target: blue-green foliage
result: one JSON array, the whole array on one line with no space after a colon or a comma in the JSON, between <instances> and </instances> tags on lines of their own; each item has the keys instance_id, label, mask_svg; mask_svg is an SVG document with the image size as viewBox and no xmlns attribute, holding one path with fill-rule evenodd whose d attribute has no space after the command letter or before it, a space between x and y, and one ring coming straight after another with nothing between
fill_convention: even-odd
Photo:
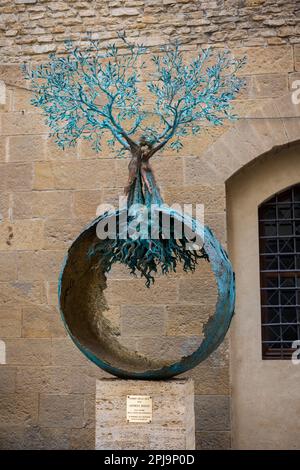
<instances>
[{"instance_id":1,"label":"blue-green foliage","mask_svg":"<svg viewBox=\"0 0 300 470\"><path fill-rule=\"evenodd\" d=\"M160 205L162 201L150 168L142 174L142 165L157 151L167 144L177 152L183 147L182 137L201 132L203 124L222 125L225 119L232 119L231 103L243 85L243 80L237 75L245 60L234 60L228 51L218 53L212 66L212 50L204 50L187 65L178 43L162 47L162 54L153 56L154 73L149 74L148 89L153 98L153 105L151 111L139 95L139 86L141 71L146 66L141 57L148 52L143 46L130 45L122 36L126 49L121 51L113 45L102 50L98 42L91 41L89 51L79 50L70 43L66 44L67 55L61 56L51 55L48 63L37 66L34 70L24 65L24 74L31 82L34 95L32 104L42 109L58 145L63 148L74 145L80 137L89 140L96 151L100 151L103 137L107 139L108 144L113 148L117 142L117 152L121 155L128 149L136 160L137 170L131 183L127 203L128 207L135 203L143 203L149 207L153 203ZM89 254L97 257L102 268L108 272L116 261L126 264L132 273L139 273L145 278L148 288L154 280L154 276L160 269L163 274L176 270L177 263L183 264L184 271L194 271L199 258L208 258L204 247L196 251L187 249L188 240L183 236L178 240L172 232L170 239L164 239L161 227L157 238L124 238L119 236L114 240L97 240L89 250ZM142 150L143 140L148 150L146 157ZM153 222L150 218L148 222L150 228ZM139 140L135 137L139 131Z\"/></svg>"},{"instance_id":2,"label":"blue-green foliage","mask_svg":"<svg viewBox=\"0 0 300 470\"><path fill-rule=\"evenodd\" d=\"M243 80L236 74L245 63L245 58L238 60L231 57L228 50L217 54L215 65L208 66L212 59L212 49L204 50L188 64L184 64L184 57L177 44L163 48L163 56L154 56L152 59L156 67L156 71L153 78L157 80L148 84L148 88L156 99L154 111L160 117L163 130L159 135L155 129L148 129L156 142L168 142L172 139L170 147L178 151L182 148L181 138L191 133L195 136L201 129L201 124L209 122L213 125L222 125L225 119L232 119L236 117L231 113L232 107L231 102L236 96L244 84Z\"/></svg>"},{"instance_id":3,"label":"blue-green foliage","mask_svg":"<svg viewBox=\"0 0 300 470\"><path fill-rule=\"evenodd\" d=\"M188 64L185 63L183 53L177 43L164 46L161 54L152 56L155 72L149 73L147 86L154 99L152 110L146 109L144 101L139 95L138 85L141 80L141 70L146 67L142 56L148 52L145 47L132 45L123 37L125 49L120 50L114 45L106 47L103 51L98 41L90 41L90 50L84 51L79 49L70 42L66 43L66 55L61 57L51 53L49 62L37 66L32 71L28 65L23 67L25 75L31 82L34 97L31 103L43 110L58 145L63 148L74 145L80 137L89 140L96 151L100 151L103 137L113 148L117 142L117 151L122 154L130 148L130 143L138 131L154 144L161 144L160 148L169 142L171 148L177 151L182 147L182 137L191 133L196 135L201 129L204 122L214 125L221 125L225 119L232 119L231 103L243 85L243 81L237 74L244 63L244 59L233 59L228 51L217 53L212 66L213 53L210 49L204 50ZM149 125L149 119L156 117L156 124Z\"/></svg>"}]
</instances>

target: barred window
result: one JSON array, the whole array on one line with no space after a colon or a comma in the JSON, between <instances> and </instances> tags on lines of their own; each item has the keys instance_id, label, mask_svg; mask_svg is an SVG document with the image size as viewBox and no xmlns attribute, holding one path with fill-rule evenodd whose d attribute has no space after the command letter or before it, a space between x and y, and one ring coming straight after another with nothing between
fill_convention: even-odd
<instances>
[{"instance_id":1,"label":"barred window","mask_svg":"<svg viewBox=\"0 0 300 470\"><path fill-rule=\"evenodd\" d=\"M293 348L293 342L300 339L300 184L296 185L273 196L259 207L259 237L260 259L261 302L262 324L262 359L289 359L296 348Z\"/></svg>"}]
</instances>

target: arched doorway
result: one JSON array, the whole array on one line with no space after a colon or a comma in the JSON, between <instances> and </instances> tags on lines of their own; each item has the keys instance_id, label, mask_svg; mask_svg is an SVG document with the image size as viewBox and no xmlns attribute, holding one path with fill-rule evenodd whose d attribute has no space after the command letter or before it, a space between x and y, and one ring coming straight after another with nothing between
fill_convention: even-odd
<instances>
[{"instance_id":1,"label":"arched doorway","mask_svg":"<svg viewBox=\"0 0 300 470\"><path fill-rule=\"evenodd\" d=\"M294 365L291 360L283 360L279 357L263 361L262 354L260 278L258 208L262 203L275 194L300 182L300 144L294 144L270 152L256 159L232 176L227 182L228 243L230 255L235 269L237 294L236 311L230 334L231 350L232 414L233 448L244 449L294 449L300 447L300 423L299 419L300 407L299 385L300 381L300 365Z\"/></svg>"}]
</instances>

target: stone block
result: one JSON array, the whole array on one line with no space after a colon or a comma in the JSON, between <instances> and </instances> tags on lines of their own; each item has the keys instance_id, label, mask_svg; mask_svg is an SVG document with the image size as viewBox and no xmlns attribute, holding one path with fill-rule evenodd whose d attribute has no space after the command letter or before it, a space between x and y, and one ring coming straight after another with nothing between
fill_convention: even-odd
<instances>
[{"instance_id":1,"label":"stone block","mask_svg":"<svg viewBox=\"0 0 300 470\"><path fill-rule=\"evenodd\" d=\"M231 448L231 436L230 432L226 431L225 432L219 431L212 432L196 432L196 450L227 450Z\"/></svg>"},{"instance_id":2,"label":"stone block","mask_svg":"<svg viewBox=\"0 0 300 470\"><path fill-rule=\"evenodd\" d=\"M51 339L18 338L15 339L6 339L6 344L7 364L10 365L51 365Z\"/></svg>"},{"instance_id":3,"label":"stone block","mask_svg":"<svg viewBox=\"0 0 300 470\"><path fill-rule=\"evenodd\" d=\"M0 306L0 339L9 338L14 338L21 337L21 327L22 315L21 308L17 309L17 308L4 307Z\"/></svg>"},{"instance_id":4,"label":"stone block","mask_svg":"<svg viewBox=\"0 0 300 470\"><path fill-rule=\"evenodd\" d=\"M273 73L285 73L293 71L293 53L292 46L288 45L279 46L275 45L267 48L259 47L249 47L233 48L232 51L233 55L237 58L245 56L247 57L247 63L243 68L242 73L246 75Z\"/></svg>"},{"instance_id":5,"label":"stone block","mask_svg":"<svg viewBox=\"0 0 300 470\"><path fill-rule=\"evenodd\" d=\"M34 306L30 307L23 307L22 324L22 337L27 338L56 338L65 337L67 333L64 327L63 322L57 309L53 307L45 307Z\"/></svg>"},{"instance_id":6,"label":"stone block","mask_svg":"<svg viewBox=\"0 0 300 470\"><path fill-rule=\"evenodd\" d=\"M270 100L266 102L260 107L248 114L251 119L250 121L244 120L240 120L232 130L231 133L226 134L223 143L225 147L229 149L231 144L231 151L236 153L238 159L245 164L259 154L270 150L276 145L282 145L288 142L283 123L280 119L280 114L276 103L284 98L286 101L286 96L274 100ZM253 146L251 150L249 150L248 154L244 155L244 150L250 146L251 142L253 142ZM241 138L234 143L234 137L235 135ZM241 139L246 147L241 144ZM254 155L251 153L254 149Z\"/></svg>"},{"instance_id":7,"label":"stone block","mask_svg":"<svg viewBox=\"0 0 300 470\"><path fill-rule=\"evenodd\" d=\"M262 98L260 99L256 98L252 99L248 98L246 100L243 96L239 96L234 102L234 111L236 115L240 118L247 118L253 113L265 105L271 102L272 98ZM230 129L234 129L234 124Z\"/></svg>"},{"instance_id":8,"label":"stone block","mask_svg":"<svg viewBox=\"0 0 300 470\"><path fill-rule=\"evenodd\" d=\"M34 189L39 190L51 189L55 189L55 186L53 173L52 166L51 162L39 162L34 165ZM61 189L65 189L67 188L63 188Z\"/></svg>"},{"instance_id":9,"label":"stone block","mask_svg":"<svg viewBox=\"0 0 300 470\"><path fill-rule=\"evenodd\" d=\"M115 162L110 160L78 160L70 162L58 162L56 161L38 162L34 164L34 188L39 190L44 189L100 189L104 187L112 187L116 185L115 168Z\"/></svg>"},{"instance_id":10,"label":"stone block","mask_svg":"<svg viewBox=\"0 0 300 470\"><path fill-rule=\"evenodd\" d=\"M30 134L34 135L39 134L47 134L49 131L47 127L44 123L44 119L40 113L31 113L13 112L11 113L5 113L5 115L2 115L2 131L3 135L7 135Z\"/></svg>"},{"instance_id":11,"label":"stone block","mask_svg":"<svg viewBox=\"0 0 300 470\"><path fill-rule=\"evenodd\" d=\"M294 103L291 95L288 99L285 95L284 97L278 98L275 103L276 108L278 112L279 116L281 116L285 132L287 136L287 142L297 141L299 137L299 125L298 121L300 117L300 104ZM285 118L287 117L294 117L292 118Z\"/></svg>"},{"instance_id":12,"label":"stone block","mask_svg":"<svg viewBox=\"0 0 300 470\"><path fill-rule=\"evenodd\" d=\"M248 97L252 99L255 98L267 98L281 96L288 92L288 78L286 74L273 74L269 73L271 74L254 75L250 77L250 82L248 88Z\"/></svg>"},{"instance_id":13,"label":"stone block","mask_svg":"<svg viewBox=\"0 0 300 470\"><path fill-rule=\"evenodd\" d=\"M19 136L8 137L8 153L10 162L28 162L37 160L37 161L45 159L45 138L41 136L29 135L17 135Z\"/></svg>"},{"instance_id":14,"label":"stone block","mask_svg":"<svg viewBox=\"0 0 300 470\"><path fill-rule=\"evenodd\" d=\"M13 94L12 101L13 111L17 111L16 112L20 111L34 113L39 112L40 114L40 109L36 107L31 104L32 95L30 91L22 88L17 88L17 87L13 89Z\"/></svg>"},{"instance_id":15,"label":"stone block","mask_svg":"<svg viewBox=\"0 0 300 470\"><path fill-rule=\"evenodd\" d=\"M1 64L0 67L0 80L2 80L7 84L22 87L28 88L28 83L25 79L23 75L20 67L19 64Z\"/></svg>"},{"instance_id":16,"label":"stone block","mask_svg":"<svg viewBox=\"0 0 300 470\"><path fill-rule=\"evenodd\" d=\"M121 332L120 331L121 324L120 326L121 309L120 306L111 306L103 312L103 317L107 319L110 325L111 330L113 335L119 336Z\"/></svg>"},{"instance_id":17,"label":"stone block","mask_svg":"<svg viewBox=\"0 0 300 470\"><path fill-rule=\"evenodd\" d=\"M217 179L221 179L224 181L258 155L266 152L273 148L274 144L279 145L286 144L288 140L282 120L279 119L280 115L276 106L277 100L275 102L271 102L251 113L251 121L240 120L231 130L226 133L224 137L211 146L209 150L201 156L201 159L206 159L214 169L212 173L216 175ZM197 163L197 168L194 166L195 171L202 171L199 166L200 158ZM267 119L270 117L275 119Z\"/></svg>"},{"instance_id":18,"label":"stone block","mask_svg":"<svg viewBox=\"0 0 300 470\"><path fill-rule=\"evenodd\" d=\"M116 187L117 188L106 188L103 190L102 199L102 204L101 206L97 208L96 215L99 215L105 211L107 206L108 206L109 209L111 205L112 206L116 208L116 209L124 207L125 203L126 197L124 194L124 187L120 188Z\"/></svg>"},{"instance_id":19,"label":"stone block","mask_svg":"<svg viewBox=\"0 0 300 470\"><path fill-rule=\"evenodd\" d=\"M224 248L226 248L227 241L226 222L226 213L225 211L221 212L208 212L210 211L204 213L204 219L205 225L208 225L213 232L217 239L220 241Z\"/></svg>"},{"instance_id":20,"label":"stone block","mask_svg":"<svg viewBox=\"0 0 300 470\"><path fill-rule=\"evenodd\" d=\"M124 16L136 16L140 15L140 13L139 9L135 8L126 7L122 8L112 8L111 13L112 16L117 16L115 17Z\"/></svg>"},{"instance_id":21,"label":"stone block","mask_svg":"<svg viewBox=\"0 0 300 470\"><path fill-rule=\"evenodd\" d=\"M17 279L16 259L16 255L15 253L11 253L1 252L0 250L0 282L3 281L3 282L8 281L13 281Z\"/></svg>"},{"instance_id":22,"label":"stone block","mask_svg":"<svg viewBox=\"0 0 300 470\"><path fill-rule=\"evenodd\" d=\"M20 281L36 281L40 280L51 281L56 281L58 277L65 254L63 251L45 251L41 250L36 252L24 251L17 254L17 259L18 277Z\"/></svg>"},{"instance_id":23,"label":"stone block","mask_svg":"<svg viewBox=\"0 0 300 470\"><path fill-rule=\"evenodd\" d=\"M86 394L84 396L84 428L89 429L94 429L95 431L95 391L94 389L94 393ZM108 375L107 379L109 380L109 377L112 377ZM96 383L97 385L97 380Z\"/></svg>"},{"instance_id":24,"label":"stone block","mask_svg":"<svg viewBox=\"0 0 300 470\"><path fill-rule=\"evenodd\" d=\"M215 141L219 138L229 129L230 125L225 123L224 125L215 127L210 126L206 127L204 122L201 132L197 136L190 135L181 138L183 146L183 150L179 154L179 156L182 152L184 156L198 156L202 154ZM167 156L170 158L176 157L177 153L176 151L173 151L167 147L163 147L165 148L158 154L161 155Z\"/></svg>"},{"instance_id":25,"label":"stone block","mask_svg":"<svg viewBox=\"0 0 300 470\"><path fill-rule=\"evenodd\" d=\"M96 449L114 450L119 449L145 449L149 450L158 449L181 449L190 450L195 448L194 407L194 398L193 381L184 379L174 379L166 381L142 381L110 379L97 381L96 404ZM126 421L126 395L146 395L152 397L152 406L153 414L151 423L134 423Z\"/></svg>"},{"instance_id":26,"label":"stone block","mask_svg":"<svg viewBox=\"0 0 300 470\"><path fill-rule=\"evenodd\" d=\"M121 334L127 336L153 336L164 335L166 332L166 312L164 306L133 306L127 305L122 308L121 319Z\"/></svg>"},{"instance_id":27,"label":"stone block","mask_svg":"<svg viewBox=\"0 0 300 470\"><path fill-rule=\"evenodd\" d=\"M38 398L37 394L31 392L25 396L22 394L17 393L1 394L0 397L0 426L20 425L24 425L37 422L38 414Z\"/></svg>"},{"instance_id":28,"label":"stone block","mask_svg":"<svg viewBox=\"0 0 300 470\"><path fill-rule=\"evenodd\" d=\"M16 387L18 391L25 394L31 390L34 390L39 393L52 394L70 393L72 394L83 393L87 394L95 393L95 389L96 377L101 378L107 375L104 371L97 369L100 371L92 372L87 366L74 366L67 364L63 366L31 366L29 365L17 368L16 379Z\"/></svg>"},{"instance_id":29,"label":"stone block","mask_svg":"<svg viewBox=\"0 0 300 470\"><path fill-rule=\"evenodd\" d=\"M214 279L212 272L211 275L206 277L195 279L179 279L179 297L180 303L193 303L204 304L207 308L214 306L217 299L217 290L216 283Z\"/></svg>"},{"instance_id":30,"label":"stone block","mask_svg":"<svg viewBox=\"0 0 300 470\"><path fill-rule=\"evenodd\" d=\"M167 317L167 334L171 336L187 336L196 335L200 336L202 334L203 324L206 323L209 317L212 313L210 306L202 305L166 305Z\"/></svg>"},{"instance_id":31,"label":"stone block","mask_svg":"<svg viewBox=\"0 0 300 470\"><path fill-rule=\"evenodd\" d=\"M188 184L184 186L175 188L165 187L163 192L164 200L167 204L171 205L175 203L182 204L194 204L192 205L200 204L204 206L204 214L208 211L214 211L216 212L225 210L225 185L198 185ZM195 207L193 207L194 211Z\"/></svg>"},{"instance_id":32,"label":"stone block","mask_svg":"<svg viewBox=\"0 0 300 470\"><path fill-rule=\"evenodd\" d=\"M107 279L122 280L132 280L134 279L127 266L124 265L120 263L115 263L109 273L107 273Z\"/></svg>"},{"instance_id":33,"label":"stone block","mask_svg":"<svg viewBox=\"0 0 300 470\"><path fill-rule=\"evenodd\" d=\"M111 378L111 374L103 370L90 361L86 361L84 366L73 366L73 382L72 393L85 393L85 403L87 402L86 398L92 395L95 395L96 389L96 379L100 380L104 378Z\"/></svg>"},{"instance_id":34,"label":"stone block","mask_svg":"<svg viewBox=\"0 0 300 470\"><path fill-rule=\"evenodd\" d=\"M72 393L72 368L68 367L58 367L38 365L33 366L29 363L25 365L17 368L16 379L16 387L19 393L27 394L30 390L34 390L38 393L42 393L46 394L49 393L53 394L66 393Z\"/></svg>"},{"instance_id":35,"label":"stone block","mask_svg":"<svg viewBox=\"0 0 300 470\"><path fill-rule=\"evenodd\" d=\"M49 160L53 160L57 162L63 161L62 162L77 160L78 158L78 148L77 146L73 147L66 147L65 149L61 149L57 144L55 141L54 137L46 136L46 159Z\"/></svg>"},{"instance_id":36,"label":"stone block","mask_svg":"<svg viewBox=\"0 0 300 470\"><path fill-rule=\"evenodd\" d=\"M64 219L60 220L54 219L45 222L45 236L44 249L49 250L57 250L62 249L66 250L77 237L82 230L86 223L76 220Z\"/></svg>"},{"instance_id":37,"label":"stone block","mask_svg":"<svg viewBox=\"0 0 300 470\"><path fill-rule=\"evenodd\" d=\"M226 396L216 395L212 396L202 395L195 395L195 407L197 411L196 418L196 431L230 431L230 397Z\"/></svg>"},{"instance_id":38,"label":"stone block","mask_svg":"<svg viewBox=\"0 0 300 470\"><path fill-rule=\"evenodd\" d=\"M15 0L15 3L18 4L33 4L37 3L37 0Z\"/></svg>"},{"instance_id":39,"label":"stone block","mask_svg":"<svg viewBox=\"0 0 300 470\"><path fill-rule=\"evenodd\" d=\"M5 109L7 105L7 89L4 81L0 80L0 111L5 110Z\"/></svg>"},{"instance_id":40,"label":"stone block","mask_svg":"<svg viewBox=\"0 0 300 470\"><path fill-rule=\"evenodd\" d=\"M9 194L4 192L0 192L0 223L9 218L10 199Z\"/></svg>"},{"instance_id":41,"label":"stone block","mask_svg":"<svg viewBox=\"0 0 300 470\"><path fill-rule=\"evenodd\" d=\"M0 140L0 162L5 162L7 158L7 151L8 147L7 142L8 144L8 138L5 138L1 137Z\"/></svg>"},{"instance_id":42,"label":"stone block","mask_svg":"<svg viewBox=\"0 0 300 470\"><path fill-rule=\"evenodd\" d=\"M300 80L300 70L299 72L295 72L288 75L289 86L289 90L292 91L299 90L299 84L298 82L296 87L296 83L293 88L293 86L294 82L298 81L299 82Z\"/></svg>"},{"instance_id":43,"label":"stone block","mask_svg":"<svg viewBox=\"0 0 300 470\"><path fill-rule=\"evenodd\" d=\"M153 157L153 161L151 161L153 169L158 185L164 187L168 185L176 186L183 185L183 157L174 155L173 158L163 158L158 155Z\"/></svg>"},{"instance_id":44,"label":"stone block","mask_svg":"<svg viewBox=\"0 0 300 470\"><path fill-rule=\"evenodd\" d=\"M96 216L97 207L103 202L103 194L101 190L87 190L83 191L74 191L73 196L73 208L75 216L78 217L85 218L86 220L95 218Z\"/></svg>"},{"instance_id":45,"label":"stone block","mask_svg":"<svg viewBox=\"0 0 300 470\"><path fill-rule=\"evenodd\" d=\"M31 305L35 303L39 304L46 302L46 292L43 283L39 282L16 281L12 282L0 283L0 305L3 306L13 308L18 307L22 307L25 305Z\"/></svg>"},{"instance_id":46,"label":"stone block","mask_svg":"<svg viewBox=\"0 0 300 470\"><path fill-rule=\"evenodd\" d=\"M47 282L46 288L47 294L47 301L48 305L58 306L58 282L53 282L55 281L51 282Z\"/></svg>"},{"instance_id":47,"label":"stone block","mask_svg":"<svg viewBox=\"0 0 300 470\"><path fill-rule=\"evenodd\" d=\"M9 425L5 424L0 424L0 450L24 450L24 432L25 428L23 424L15 425Z\"/></svg>"},{"instance_id":48,"label":"stone block","mask_svg":"<svg viewBox=\"0 0 300 470\"><path fill-rule=\"evenodd\" d=\"M84 410L84 400L83 395L62 394L58 395L52 394L41 394L39 402L39 425L48 428L82 428L84 424L84 418L83 414Z\"/></svg>"},{"instance_id":49,"label":"stone block","mask_svg":"<svg viewBox=\"0 0 300 470\"><path fill-rule=\"evenodd\" d=\"M206 367L213 367L220 368L218 367L228 368L229 366L229 342L228 337L227 335L219 347L204 361L203 361L202 365Z\"/></svg>"},{"instance_id":50,"label":"stone block","mask_svg":"<svg viewBox=\"0 0 300 470\"><path fill-rule=\"evenodd\" d=\"M196 185L219 184L224 182L224 178L220 175L218 173L212 162L207 158L206 153L197 157L192 156L184 158L184 177L185 185Z\"/></svg>"},{"instance_id":51,"label":"stone block","mask_svg":"<svg viewBox=\"0 0 300 470\"><path fill-rule=\"evenodd\" d=\"M229 373L229 369L228 364L224 367L214 367L209 364L206 364L205 361L193 369L185 373L184 376L192 378L194 382L195 390L195 395L226 395L230 393Z\"/></svg>"},{"instance_id":52,"label":"stone block","mask_svg":"<svg viewBox=\"0 0 300 470\"><path fill-rule=\"evenodd\" d=\"M31 192L22 192L13 194L13 219L46 218L55 218L57 219L70 218L71 214L71 200L72 196L69 191L35 191Z\"/></svg>"},{"instance_id":53,"label":"stone block","mask_svg":"<svg viewBox=\"0 0 300 470\"><path fill-rule=\"evenodd\" d=\"M294 55L295 65L294 63L295 69L296 71L300 71L300 45L296 45L298 44L294 45Z\"/></svg>"},{"instance_id":54,"label":"stone block","mask_svg":"<svg viewBox=\"0 0 300 470\"><path fill-rule=\"evenodd\" d=\"M29 164L17 163L8 163L4 164L0 164L0 172L1 176L0 183L0 191L28 191L32 189L32 165L28 163Z\"/></svg>"},{"instance_id":55,"label":"stone block","mask_svg":"<svg viewBox=\"0 0 300 470\"><path fill-rule=\"evenodd\" d=\"M151 289L147 290L145 288L145 281L142 279L135 280L133 277L131 280L115 280L113 279L109 280L105 294L108 304L112 305L143 304L147 305L152 304L163 304L168 303L173 304L177 302L177 283L176 279L160 279L155 282Z\"/></svg>"},{"instance_id":56,"label":"stone block","mask_svg":"<svg viewBox=\"0 0 300 470\"><path fill-rule=\"evenodd\" d=\"M44 239L44 222L40 220L22 219L14 222L4 221L0 226L0 250L38 250L43 247Z\"/></svg>"},{"instance_id":57,"label":"stone block","mask_svg":"<svg viewBox=\"0 0 300 470\"><path fill-rule=\"evenodd\" d=\"M23 450L68 450L70 447L70 437L68 432L66 432L66 429L60 427L54 428L42 427L38 425L33 425L31 426L27 426L24 428L23 445Z\"/></svg>"},{"instance_id":58,"label":"stone block","mask_svg":"<svg viewBox=\"0 0 300 470\"><path fill-rule=\"evenodd\" d=\"M202 341L202 337L195 334L192 336L176 336L172 337L168 336L145 337L135 337L136 341L136 351L141 354L151 357L152 359L161 361L163 359L169 363L173 363L181 360L183 356L187 356L193 353L198 347Z\"/></svg>"},{"instance_id":59,"label":"stone block","mask_svg":"<svg viewBox=\"0 0 300 470\"><path fill-rule=\"evenodd\" d=\"M4 112L9 112L13 111L13 90L8 88L9 87L5 87L6 91L5 96L5 103L1 106L0 104L0 109ZM3 91L3 86L2 89Z\"/></svg>"},{"instance_id":60,"label":"stone block","mask_svg":"<svg viewBox=\"0 0 300 470\"><path fill-rule=\"evenodd\" d=\"M67 364L71 366L79 366L77 365L87 366L89 363L89 361L80 351L74 344L70 338L56 338L52 340L52 365L63 366Z\"/></svg>"},{"instance_id":61,"label":"stone block","mask_svg":"<svg viewBox=\"0 0 300 470\"><path fill-rule=\"evenodd\" d=\"M116 158L116 153L117 147L115 150L108 145L107 140L109 133L103 136L101 143L101 149L97 152L93 147L92 142L87 141L79 138L78 145L78 155L80 159L91 159L112 158ZM106 98L98 96L97 102L99 106L103 106L107 103Z\"/></svg>"},{"instance_id":62,"label":"stone block","mask_svg":"<svg viewBox=\"0 0 300 470\"><path fill-rule=\"evenodd\" d=\"M70 435L70 449L75 450L94 450L95 448L95 429L93 428L83 428L81 429L72 429Z\"/></svg>"},{"instance_id":63,"label":"stone block","mask_svg":"<svg viewBox=\"0 0 300 470\"><path fill-rule=\"evenodd\" d=\"M0 365L0 395L3 394L14 394L16 391L16 368L4 365ZM1 336L2 338L2 333Z\"/></svg>"},{"instance_id":64,"label":"stone block","mask_svg":"<svg viewBox=\"0 0 300 470\"><path fill-rule=\"evenodd\" d=\"M46 54L52 52L54 52L56 49L56 45L54 44L35 44L32 49L34 54Z\"/></svg>"}]
</instances>

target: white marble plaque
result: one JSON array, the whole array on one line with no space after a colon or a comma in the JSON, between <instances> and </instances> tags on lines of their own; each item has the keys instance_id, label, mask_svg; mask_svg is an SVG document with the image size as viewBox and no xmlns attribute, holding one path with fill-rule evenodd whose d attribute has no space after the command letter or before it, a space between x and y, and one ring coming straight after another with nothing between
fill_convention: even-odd
<instances>
[{"instance_id":1,"label":"white marble plaque","mask_svg":"<svg viewBox=\"0 0 300 470\"><path fill-rule=\"evenodd\" d=\"M127 395L127 421L133 423L152 423L152 397L145 395Z\"/></svg>"}]
</instances>

